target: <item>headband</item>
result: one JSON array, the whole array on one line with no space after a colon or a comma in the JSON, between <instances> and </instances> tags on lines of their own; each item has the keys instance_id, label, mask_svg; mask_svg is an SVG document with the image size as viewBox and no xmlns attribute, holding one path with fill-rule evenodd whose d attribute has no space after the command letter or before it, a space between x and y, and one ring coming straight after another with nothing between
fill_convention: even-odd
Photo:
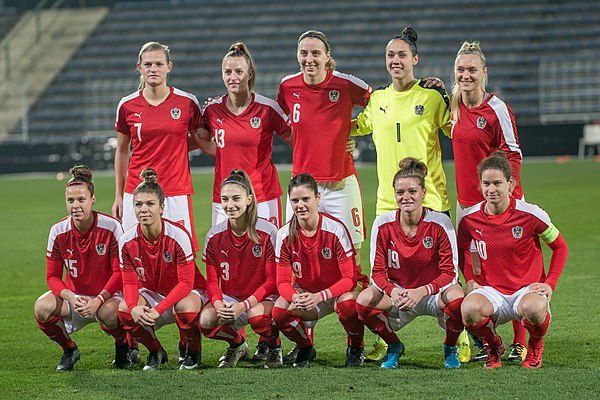
<instances>
[{"instance_id":1,"label":"headband","mask_svg":"<svg viewBox=\"0 0 600 400\"><path fill-rule=\"evenodd\" d=\"M318 39L323 43L325 47L327 52L330 52L330 48L329 45L324 38L319 35L319 34L311 32L312 31L308 31L304 33L299 37L298 43L305 38L309 37Z\"/></svg>"},{"instance_id":2,"label":"headband","mask_svg":"<svg viewBox=\"0 0 600 400\"><path fill-rule=\"evenodd\" d=\"M227 184L236 184L242 186L246 191L249 195L250 191L249 188L244 184L238 181L232 180L227 180L222 183L221 188Z\"/></svg>"},{"instance_id":3,"label":"headband","mask_svg":"<svg viewBox=\"0 0 600 400\"><path fill-rule=\"evenodd\" d=\"M76 185L83 185L87 186L91 193L94 194L94 191L93 187L89 184L85 182L81 181L69 181L66 186L67 187L68 187Z\"/></svg>"}]
</instances>

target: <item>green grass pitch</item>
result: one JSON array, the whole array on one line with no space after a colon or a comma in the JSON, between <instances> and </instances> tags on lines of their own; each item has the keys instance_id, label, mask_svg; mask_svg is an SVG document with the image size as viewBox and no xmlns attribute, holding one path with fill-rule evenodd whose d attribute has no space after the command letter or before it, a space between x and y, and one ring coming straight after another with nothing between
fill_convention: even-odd
<instances>
[{"instance_id":1,"label":"green grass pitch","mask_svg":"<svg viewBox=\"0 0 600 400\"><path fill-rule=\"evenodd\" d=\"M267 370L242 361L236 370L218 370L215 365L226 344L208 339L203 340L203 368L195 371L178 371L176 360L177 331L175 326L168 326L157 332L172 359L159 373L143 373L140 366L130 371L115 371L110 366L113 356L113 341L92 324L73 336L83 354L73 373L56 373L54 369L61 354L61 350L38 330L32 312L35 299L46 290L44 252L50 226L65 215L64 184L53 177L1 177L0 216L1 225L0 295L0 398L158 399L167 398L228 399L359 398L597 398L600 392L599 376L600 342L600 264L600 163L590 161L559 164L549 161L525 163L522 178L527 200L543 207L563 234L570 248L569 259L552 300L553 319L545 342L544 365L541 370L525 370L505 362L501 370L484 371L478 363L470 363L455 371L443 371L441 350L443 333L432 318L419 318L399 333L407 348L398 370L381 371L376 364L367 364L364 368L349 370L342 367L345 357L345 343L342 327L333 315L319 322L316 329L317 361L307 370ZM202 240L209 226L212 177L210 173L194 173L194 208L198 238ZM365 203L366 220L369 229L374 217L377 178L373 166L363 166L359 170ZM113 200L114 186L112 176L96 177L97 193L96 210L109 212ZM447 164L446 168L452 204L455 198L453 166ZM368 242L364 243L362 255L363 269L368 270ZM510 328L507 324L499 330L507 342L511 340ZM367 331L366 344L368 350L375 336ZM249 333L249 345L256 345L256 334ZM282 183L289 177L289 172L282 172ZM284 352L292 346L284 339Z\"/></svg>"}]
</instances>

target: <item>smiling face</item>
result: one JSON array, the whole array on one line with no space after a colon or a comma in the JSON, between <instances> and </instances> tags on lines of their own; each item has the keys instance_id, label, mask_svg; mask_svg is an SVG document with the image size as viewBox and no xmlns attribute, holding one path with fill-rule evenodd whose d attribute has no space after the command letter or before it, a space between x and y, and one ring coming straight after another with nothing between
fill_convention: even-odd
<instances>
[{"instance_id":1,"label":"smiling face","mask_svg":"<svg viewBox=\"0 0 600 400\"><path fill-rule=\"evenodd\" d=\"M161 50L154 50L142 53L140 62L137 65L137 69L141 74L146 85L156 87L164 84L166 85L167 76L171 71L173 64L167 61L165 52Z\"/></svg>"},{"instance_id":2,"label":"smiling face","mask_svg":"<svg viewBox=\"0 0 600 400\"><path fill-rule=\"evenodd\" d=\"M514 188L514 182L513 178L507 179L504 173L497 169L486 169L481 174L481 191L487 203L498 208L506 208L501 206L504 205L508 206L510 194Z\"/></svg>"},{"instance_id":3,"label":"smiling face","mask_svg":"<svg viewBox=\"0 0 600 400\"><path fill-rule=\"evenodd\" d=\"M386 48L386 66L389 73L393 80L403 80L407 79L411 80L414 79L413 68L418 62L418 55L413 55L408 43L401 39L391 39Z\"/></svg>"},{"instance_id":4,"label":"smiling face","mask_svg":"<svg viewBox=\"0 0 600 400\"><path fill-rule=\"evenodd\" d=\"M305 82L310 83L320 83L326 78L326 65L331 57L329 52L327 52L325 45L320 39L313 37L306 37L299 42L298 47L297 58L301 68L302 73L304 74Z\"/></svg>"},{"instance_id":5,"label":"smiling face","mask_svg":"<svg viewBox=\"0 0 600 400\"><path fill-rule=\"evenodd\" d=\"M318 206L320 202L320 196L317 192L316 196L314 192L308 185L301 185L292 188L289 194L291 206L294 213L297 217L300 223L305 222L313 218L318 218Z\"/></svg>"},{"instance_id":6,"label":"smiling face","mask_svg":"<svg viewBox=\"0 0 600 400\"><path fill-rule=\"evenodd\" d=\"M228 93L242 93L249 92L249 81L252 76L252 72L249 67L247 62L244 57L235 57L226 57L222 63L222 79L227 89Z\"/></svg>"},{"instance_id":7,"label":"smiling face","mask_svg":"<svg viewBox=\"0 0 600 400\"><path fill-rule=\"evenodd\" d=\"M76 185L67 186L65 194L67 210L76 225L79 225L93 218L92 211L92 207L95 202L95 196L91 194L90 189L84 184L74 184Z\"/></svg>"},{"instance_id":8,"label":"smiling face","mask_svg":"<svg viewBox=\"0 0 600 400\"><path fill-rule=\"evenodd\" d=\"M231 183L224 185L221 189L221 204L225 212L230 220L237 220L243 217L248 207L252 202L252 195L248 195L245 189L240 185Z\"/></svg>"},{"instance_id":9,"label":"smiling face","mask_svg":"<svg viewBox=\"0 0 600 400\"><path fill-rule=\"evenodd\" d=\"M421 187L419 180L416 178L398 178L394 183L394 190L396 203L402 212L407 212L409 213L422 208L422 204L426 193L425 189Z\"/></svg>"},{"instance_id":10,"label":"smiling face","mask_svg":"<svg viewBox=\"0 0 600 400\"><path fill-rule=\"evenodd\" d=\"M134 195L134 211L138 221L142 227L150 227L161 223L161 216L164 210L164 204L160 204L159 197L154 193L140 192Z\"/></svg>"},{"instance_id":11,"label":"smiling face","mask_svg":"<svg viewBox=\"0 0 600 400\"><path fill-rule=\"evenodd\" d=\"M455 65L455 80L459 88L463 92L479 91L483 92L485 87L484 83L487 76L487 68L484 64L482 59L477 54L462 54L456 58Z\"/></svg>"}]
</instances>

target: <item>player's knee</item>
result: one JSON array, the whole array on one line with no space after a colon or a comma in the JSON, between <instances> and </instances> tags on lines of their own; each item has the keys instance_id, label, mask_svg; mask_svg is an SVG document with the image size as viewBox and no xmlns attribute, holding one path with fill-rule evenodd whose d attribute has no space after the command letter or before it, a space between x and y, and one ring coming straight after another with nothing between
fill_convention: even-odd
<instances>
[{"instance_id":1,"label":"player's knee","mask_svg":"<svg viewBox=\"0 0 600 400\"><path fill-rule=\"evenodd\" d=\"M99 308L96 313L96 318L99 323L109 329L115 329L120 323L117 312L117 307L104 307Z\"/></svg>"},{"instance_id":2,"label":"player's knee","mask_svg":"<svg viewBox=\"0 0 600 400\"><path fill-rule=\"evenodd\" d=\"M119 302L118 307L118 311L127 313L129 312L126 301L124 300L123 300Z\"/></svg>"},{"instance_id":3,"label":"player's knee","mask_svg":"<svg viewBox=\"0 0 600 400\"><path fill-rule=\"evenodd\" d=\"M473 325L481 321L482 307L483 309L481 302L478 301L471 298L465 298L461 305L460 310L463 320L467 325Z\"/></svg>"},{"instance_id":4,"label":"player's knee","mask_svg":"<svg viewBox=\"0 0 600 400\"><path fill-rule=\"evenodd\" d=\"M54 299L47 295L43 295L37 300L34 306L34 312L35 318L39 321L45 321L51 318L55 314L58 307Z\"/></svg>"},{"instance_id":5,"label":"player's knee","mask_svg":"<svg viewBox=\"0 0 600 400\"><path fill-rule=\"evenodd\" d=\"M361 305L364 306L373 307L377 304L373 304L375 303L374 292L374 287L376 291L376 288L373 286L371 286L366 289L359 293L359 294L356 300L356 303Z\"/></svg>"},{"instance_id":6,"label":"player's knee","mask_svg":"<svg viewBox=\"0 0 600 400\"><path fill-rule=\"evenodd\" d=\"M528 299L528 301L523 301L521 305L522 309L522 313L524 318L534 324L538 324L542 323L545 319L547 314L547 309L548 305L546 300L538 295L539 299L535 298Z\"/></svg>"},{"instance_id":7,"label":"player's knee","mask_svg":"<svg viewBox=\"0 0 600 400\"><path fill-rule=\"evenodd\" d=\"M205 310L200 314L199 323L201 330L209 330L214 329L217 325L218 321L217 320L216 310L214 308L210 308Z\"/></svg>"}]
</instances>

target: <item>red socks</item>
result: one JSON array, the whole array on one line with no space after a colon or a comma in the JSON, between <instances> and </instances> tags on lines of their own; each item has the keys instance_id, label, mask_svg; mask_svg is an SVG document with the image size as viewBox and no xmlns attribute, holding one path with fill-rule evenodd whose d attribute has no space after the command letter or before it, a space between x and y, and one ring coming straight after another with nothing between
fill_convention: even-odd
<instances>
[{"instance_id":1,"label":"red socks","mask_svg":"<svg viewBox=\"0 0 600 400\"><path fill-rule=\"evenodd\" d=\"M212 329L202 329L202 333L207 337L213 339L222 340L228 342L230 346L235 347L240 344L245 340L241 334L234 330L232 326L228 324L219 325Z\"/></svg>"},{"instance_id":2,"label":"red socks","mask_svg":"<svg viewBox=\"0 0 600 400\"><path fill-rule=\"evenodd\" d=\"M120 325L116 328L111 330L104 326L100 324L101 329L106 333L111 336L115 339L115 344L119 346L123 346L123 345L127 344L127 335L122 325Z\"/></svg>"},{"instance_id":3,"label":"red socks","mask_svg":"<svg viewBox=\"0 0 600 400\"><path fill-rule=\"evenodd\" d=\"M301 319L288 310L277 307L272 308L272 315L279 329L284 335L297 344L300 348L304 348L312 346L312 342L307 334L305 325Z\"/></svg>"},{"instance_id":4,"label":"red socks","mask_svg":"<svg viewBox=\"0 0 600 400\"><path fill-rule=\"evenodd\" d=\"M371 307L362 305L357 303L356 306L358 316L371 331L381 337L387 344L391 344L399 342L399 338L390 326L389 319L384 311Z\"/></svg>"},{"instance_id":5,"label":"red socks","mask_svg":"<svg viewBox=\"0 0 600 400\"><path fill-rule=\"evenodd\" d=\"M41 321L36 318L39 328L52 340L59 344L63 351L69 349L76 347L75 343L71 340L67 332L65 327L63 318L59 317L54 317L45 321Z\"/></svg>"},{"instance_id":6,"label":"red socks","mask_svg":"<svg viewBox=\"0 0 600 400\"><path fill-rule=\"evenodd\" d=\"M455 346L460 335L464 328L461 312L461 305L464 298L458 298L448 303L444 309L444 313L449 317L446 321L446 334L444 344L452 346Z\"/></svg>"},{"instance_id":7,"label":"red socks","mask_svg":"<svg viewBox=\"0 0 600 400\"><path fill-rule=\"evenodd\" d=\"M123 324L123 328L132 335L135 339L141 343L151 352L155 352L163 350L163 348L160 342L156 337L153 327L143 327L139 324L135 323L130 313L121 311L118 311L119 318Z\"/></svg>"},{"instance_id":8,"label":"red socks","mask_svg":"<svg viewBox=\"0 0 600 400\"><path fill-rule=\"evenodd\" d=\"M184 339L188 351L195 352L201 352L201 335L198 323L199 314L196 312L181 312L175 314L176 322L180 332L180 344L182 339Z\"/></svg>"},{"instance_id":9,"label":"red socks","mask_svg":"<svg viewBox=\"0 0 600 400\"><path fill-rule=\"evenodd\" d=\"M276 326L273 325L271 316L262 314L248 319L249 324L256 333L260 335L259 341L266 341L269 347L272 348L278 347L281 345L281 341L279 337L279 331Z\"/></svg>"},{"instance_id":10,"label":"red socks","mask_svg":"<svg viewBox=\"0 0 600 400\"><path fill-rule=\"evenodd\" d=\"M516 320L513 320L512 322L514 334L513 344L518 343L523 345L527 342L527 338L526 335L527 331L520 321Z\"/></svg>"},{"instance_id":11,"label":"red socks","mask_svg":"<svg viewBox=\"0 0 600 400\"><path fill-rule=\"evenodd\" d=\"M536 345L542 341L548 329L551 318L550 314L548 312L545 320L541 324L537 325L530 322L523 318L521 322L530 334L529 345L533 346Z\"/></svg>"},{"instance_id":12,"label":"red socks","mask_svg":"<svg viewBox=\"0 0 600 400\"><path fill-rule=\"evenodd\" d=\"M364 347L364 324L358 317L356 306L356 301L352 299L351 299L336 303L336 312L340 321L348 335L347 337L348 345L355 347Z\"/></svg>"},{"instance_id":13,"label":"red socks","mask_svg":"<svg viewBox=\"0 0 600 400\"><path fill-rule=\"evenodd\" d=\"M472 334L476 336L486 342L491 348L495 349L501 345L502 341L500 337L496 333L494 321L490 317L486 317L481 323L473 325L466 325L467 330Z\"/></svg>"}]
</instances>

